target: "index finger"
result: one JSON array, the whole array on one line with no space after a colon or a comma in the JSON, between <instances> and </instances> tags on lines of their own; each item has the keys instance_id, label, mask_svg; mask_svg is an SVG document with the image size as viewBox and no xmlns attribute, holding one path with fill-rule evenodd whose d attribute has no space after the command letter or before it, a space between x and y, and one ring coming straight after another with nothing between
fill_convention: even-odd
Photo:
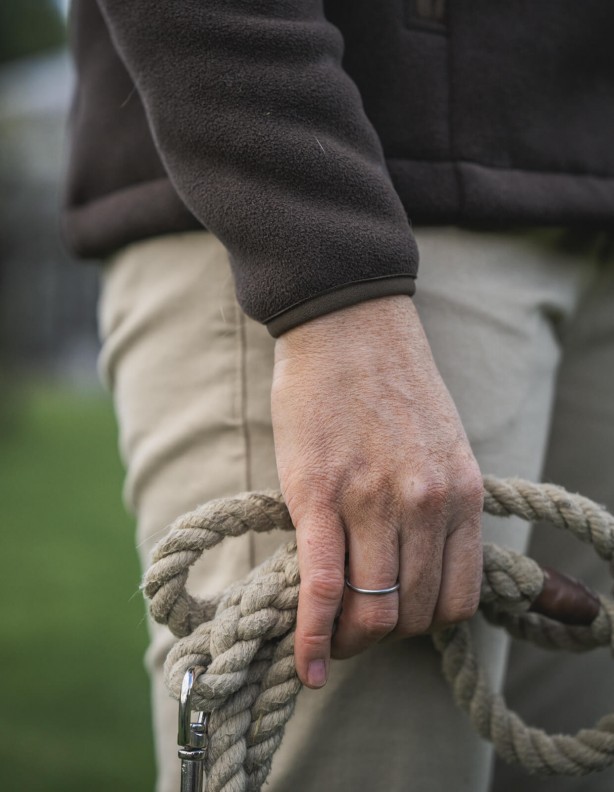
<instances>
[{"instance_id":1,"label":"index finger","mask_svg":"<svg viewBox=\"0 0 614 792\"><path fill-rule=\"evenodd\" d=\"M332 514L318 516L313 515L302 521L296 530L299 568L301 581L300 585L295 638L295 662L298 675L302 682L309 687L316 688L322 687L326 682L330 662L331 640L334 622L341 604L344 588L345 536L341 520Z\"/></svg>"}]
</instances>

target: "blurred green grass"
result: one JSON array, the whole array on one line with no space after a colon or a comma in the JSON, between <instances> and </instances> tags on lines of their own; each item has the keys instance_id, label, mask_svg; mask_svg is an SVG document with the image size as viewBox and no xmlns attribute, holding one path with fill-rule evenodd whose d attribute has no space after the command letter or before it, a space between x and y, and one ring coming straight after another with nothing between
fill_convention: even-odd
<instances>
[{"instance_id":1,"label":"blurred green grass","mask_svg":"<svg viewBox=\"0 0 614 792\"><path fill-rule=\"evenodd\" d=\"M133 524L121 504L122 471L116 448L116 429L109 400L97 392L86 394L40 385L23 391L5 414L0 432L0 517L3 522L0 560L0 788L7 792L72 792L112 790L151 791L154 771L150 734L148 688L141 660L146 642L143 598L138 590L140 574L133 544Z\"/></svg>"}]
</instances>

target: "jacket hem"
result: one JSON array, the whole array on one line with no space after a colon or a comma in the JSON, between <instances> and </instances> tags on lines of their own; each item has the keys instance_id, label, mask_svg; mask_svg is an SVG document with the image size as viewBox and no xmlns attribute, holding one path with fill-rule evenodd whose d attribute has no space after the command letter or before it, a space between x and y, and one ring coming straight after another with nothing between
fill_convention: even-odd
<instances>
[{"instance_id":1,"label":"jacket hem","mask_svg":"<svg viewBox=\"0 0 614 792\"><path fill-rule=\"evenodd\" d=\"M409 217L415 223L434 224L486 223L493 225L511 224L577 226L609 230L614 223L614 177L491 167L468 161L437 161L390 158L387 164L393 183ZM92 258L106 256L133 242L159 235L201 229L202 225L181 201L169 179L163 177L119 190L81 205L65 207L62 217L62 228L65 244L77 257Z\"/></svg>"},{"instance_id":2,"label":"jacket hem","mask_svg":"<svg viewBox=\"0 0 614 792\"><path fill-rule=\"evenodd\" d=\"M181 201L169 179L162 177L157 179L139 183L95 199L82 205L65 207L62 214L62 234L66 245L71 252L82 258L98 258L107 256L131 243L156 236L172 233L203 229L202 225Z\"/></svg>"},{"instance_id":3,"label":"jacket hem","mask_svg":"<svg viewBox=\"0 0 614 792\"><path fill-rule=\"evenodd\" d=\"M275 338L292 329L308 321L346 307L371 299L402 294L412 296L415 292L415 278L407 275L398 275L359 281L337 287L332 290L318 294L289 308L265 321L266 326L270 334Z\"/></svg>"}]
</instances>

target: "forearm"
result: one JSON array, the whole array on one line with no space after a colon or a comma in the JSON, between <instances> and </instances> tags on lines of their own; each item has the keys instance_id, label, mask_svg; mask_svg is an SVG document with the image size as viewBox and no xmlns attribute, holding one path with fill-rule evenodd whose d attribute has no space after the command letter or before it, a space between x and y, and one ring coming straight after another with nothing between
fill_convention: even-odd
<instances>
[{"instance_id":1,"label":"forearm","mask_svg":"<svg viewBox=\"0 0 614 792\"><path fill-rule=\"evenodd\" d=\"M327 22L318 0L208 0L184 0L181 4L148 0L98 0L118 48L140 92L163 161L179 194L198 219L218 236L230 252L239 300L247 314L270 325L275 335L307 319L371 297L412 292L418 253L406 216L387 173L379 141L363 110L360 94L341 66L343 41L337 29Z\"/></svg>"}]
</instances>

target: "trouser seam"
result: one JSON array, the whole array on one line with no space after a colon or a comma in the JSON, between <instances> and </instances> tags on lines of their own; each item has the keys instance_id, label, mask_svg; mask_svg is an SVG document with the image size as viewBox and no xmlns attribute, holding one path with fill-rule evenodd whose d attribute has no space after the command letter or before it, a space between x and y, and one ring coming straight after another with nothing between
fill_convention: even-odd
<instances>
[{"instance_id":1,"label":"trouser seam","mask_svg":"<svg viewBox=\"0 0 614 792\"><path fill-rule=\"evenodd\" d=\"M245 489L248 491L252 489L252 457L251 448L252 442L249 428L248 413L247 355L247 335L245 314L237 306L240 360L239 361L240 371L240 419L243 438L245 467L244 466L245 482ZM249 563L252 569L255 565L255 542L251 532L248 536L249 548Z\"/></svg>"}]
</instances>

